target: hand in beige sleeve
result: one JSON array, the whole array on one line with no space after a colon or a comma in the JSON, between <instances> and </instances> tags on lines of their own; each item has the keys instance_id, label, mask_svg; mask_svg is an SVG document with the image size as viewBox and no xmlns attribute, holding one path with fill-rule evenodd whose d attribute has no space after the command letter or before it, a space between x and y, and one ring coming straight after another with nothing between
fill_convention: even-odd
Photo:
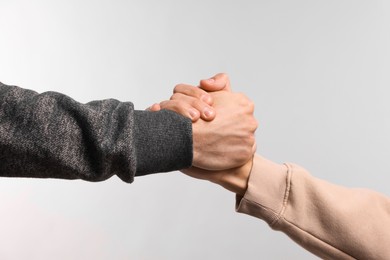
<instances>
[{"instance_id":1,"label":"hand in beige sleeve","mask_svg":"<svg viewBox=\"0 0 390 260\"><path fill-rule=\"evenodd\" d=\"M272 229L282 231L304 248L323 259L390 259L390 199L383 195L366 189L352 189L339 186L313 177L302 167L292 164L278 164L270 161L256 154L253 159L239 167L220 171L209 171L193 167L183 171L190 176L211 181L220 185L237 194L236 210L264 220L269 224ZM199 102L200 108L206 105ZM187 109L192 105L186 104ZM219 112L214 118L218 118Z\"/></svg>"}]
</instances>

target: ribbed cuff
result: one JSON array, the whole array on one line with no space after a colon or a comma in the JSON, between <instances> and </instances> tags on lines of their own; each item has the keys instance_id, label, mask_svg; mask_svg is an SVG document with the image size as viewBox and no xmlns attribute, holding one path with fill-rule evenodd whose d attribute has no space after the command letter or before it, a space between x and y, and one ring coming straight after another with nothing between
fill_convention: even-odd
<instances>
[{"instance_id":1,"label":"ribbed cuff","mask_svg":"<svg viewBox=\"0 0 390 260\"><path fill-rule=\"evenodd\" d=\"M171 111L163 110L158 112L142 111L134 111L134 137L136 152L136 159L137 163L135 176L140 176L153 173L162 172L167 172L187 168L191 166L193 157L192 134L192 124L191 120Z\"/></svg>"},{"instance_id":2,"label":"ribbed cuff","mask_svg":"<svg viewBox=\"0 0 390 260\"><path fill-rule=\"evenodd\" d=\"M236 195L236 211L238 212L247 214L264 220L271 225L283 214L283 209L285 206L287 193L285 192L289 190L289 178L288 171L285 165L277 164L258 155L255 155L251 174L249 178L247 191L243 197Z\"/></svg>"}]
</instances>

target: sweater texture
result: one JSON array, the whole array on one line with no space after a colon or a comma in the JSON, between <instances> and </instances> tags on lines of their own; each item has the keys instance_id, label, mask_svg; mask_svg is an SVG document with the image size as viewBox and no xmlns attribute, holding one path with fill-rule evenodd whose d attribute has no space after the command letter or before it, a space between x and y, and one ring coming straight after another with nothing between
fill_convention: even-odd
<instances>
[{"instance_id":1,"label":"sweater texture","mask_svg":"<svg viewBox=\"0 0 390 260\"><path fill-rule=\"evenodd\" d=\"M140 111L135 111L132 102L123 102L113 99L94 101L84 104L80 103L65 95L55 92L45 92L40 94L32 90L23 89L16 86L10 86L0 83L0 176L9 177L19 177L81 179L89 181L102 181L116 175L125 182L133 183L134 177L159 172L167 172L190 167L192 163L192 125L190 120L171 111L163 110L158 112Z\"/></svg>"}]
</instances>

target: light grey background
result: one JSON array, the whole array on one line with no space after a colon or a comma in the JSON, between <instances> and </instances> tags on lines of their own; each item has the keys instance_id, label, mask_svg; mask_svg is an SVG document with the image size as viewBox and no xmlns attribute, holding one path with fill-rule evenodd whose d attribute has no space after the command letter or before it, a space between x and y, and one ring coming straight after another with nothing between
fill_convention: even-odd
<instances>
[{"instance_id":1,"label":"light grey background","mask_svg":"<svg viewBox=\"0 0 390 260\"><path fill-rule=\"evenodd\" d=\"M346 186L371 188L389 195L390 113L389 91L390 81L390 6L388 1L158 1L70 1L40 0L36 1L0 0L0 81L41 92L51 90L64 93L81 102L109 98L135 102L136 109L143 109L153 103L168 98L175 84L183 82L195 84L201 79L222 71L230 74L234 90L246 93L256 103L256 115L261 123L257 135L260 154L278 162L290 161L304 166L315 176ZM194 180L177 172L137 178L133 185L125 184L115 177L103 183L89 183L81 181L0 179L0 259L315 259L283 234L273 231L260 220L234 212L234 195L210 183Z\"/></svg>"}]
</instances>

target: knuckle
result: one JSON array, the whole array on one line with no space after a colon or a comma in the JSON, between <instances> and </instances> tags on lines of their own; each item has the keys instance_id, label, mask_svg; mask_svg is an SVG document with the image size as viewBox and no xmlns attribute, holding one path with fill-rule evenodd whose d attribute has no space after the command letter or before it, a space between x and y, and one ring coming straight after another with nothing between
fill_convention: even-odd
<instances>
[{"instance_id":1,"label":"knuckle","mask_svg":"<svg viewBox=\"0 0 390 260\"><path fill-rule=\"evenodd\" d=\"M255 141L255 137L254 133L250 132L252 133L249 133L246 139L246 145L249 150L251 150L253 145L254 145Z\"/></svg>"},{"instance_id":2,"label":"knuckle","mask_svg":"<svg viewBox=\"0 0 390 260\"><path fill-rule=\"evenodd\" d=\"M244 106L249 107L253 105L254 106L253 102L244 94L244 93L241 92L237 93L237 99L239 99L240 104Z\"/></svg>"},{"instance_id":3,"label":"knuckle","mask_svg":"<svg viewBox=\"0 0 390 260\"><path fill-rule=\"evenodd\" d=\"M183 84L181 83L176 85L175 86L173 90L173 94L174 93L180 92L181 87L182 89Z\"/></svg>"},{"instance_id":4,"label":"knuckle","mask_svg":"<svg viewBox=\"0 0 390 260\"><path fill-rule=\"evenodd\" d=\"M255 138L253 134L248 138L248 140L246 148L246 152L250 154L252 153L252 150L255 143Z\"/></svg>"},{"instance_id":5,"label":"knuckle","mask_svg":"<svg viewBox=\"0 0 390 260\"><path fill-rule=\"evenodd\" d=\"M159 103L159 104L161 108L161 109L165 109L167 105L167 102L170 102L168 101L163 101Z\"/></svg>"},{"instance_id":6,"label":"knuckle","mask_svg":"<svg viewBox=\"0 0 390 260\"><path fill-rule=\"evenodd\" d=\"M170 100L179 100L181 98L182 94L180 93L175 93L171 96Z\"/></svg>"},{"instance_id":7,"label":"knuckle","mask_svg":"<svg viewBox=\"0 0 390 260\"><path fill-rule=\"evenodd\" d=\"M208 93L207 92L203 90L202 89L197 87L193 87L191 90L191 92L194 97L199 99L200 98L204 95Z\"/></svg>"},{"instance_id":8,"label":"knuckle","mask_svg":"<svg viewBox=\"0 0 390 260\"><path fill-rule=\"evenodd\" d=\"M252 114L255 110L255 105L253 101L249 100L248 101L248 107Z\"/></svg>"},{"instance_id":9,"label":"knuckle","mask_svg":"<svg viewBox=\"0 0 390 260\"><path fill-rule=\"evenodd\" d=\"M252 118L250 124L250 130L251 128L254 132L258 127L258 125L259 125L257 120L253 117Z\"/></svg>"},{"instance_id":10,"label":"knuckle","mask_svg":"<svg viewBox=\"0 0 390 260\"><path fill-rule=\"evenodd\" d=\"M254 124L255 122L255 130L257 130L258 129L260 124L258 120L255 119L254 122L255 120Z\"/></svg>"},{"instance_id":11,"label":"knuckle","mask_svg":"<svg viewBox=\"0 0 390 260\"><path fill-rule=\"evenodd\" d=\"M177 112L181 111L181 110L184 106L185 105L184 102L176 100L174 102L173 100L170 107L173 108L171 109Z\"/></svg>"},{"instance_id":12,"label":"knuckle","mask_svg":"<svg viewBox=\"0 0 390 260\"><path fill-rule=\"evenodd\" d=\"M203 105L202 102L197 99L192 99L190 103L190 105L196 108L200 108L204 106Z\"/></svg>"},{"instance_id":13,"label":"knuckle","mask_svg":"<svg viewBox=\"0 0 390 260\"><path fill-rule=\"evenodd\" d=\"M255 134L256 133L252 132L248 135L250 136L248 137L250 145L253 145L255 142Z\"/></svg>"}]
</instances>

